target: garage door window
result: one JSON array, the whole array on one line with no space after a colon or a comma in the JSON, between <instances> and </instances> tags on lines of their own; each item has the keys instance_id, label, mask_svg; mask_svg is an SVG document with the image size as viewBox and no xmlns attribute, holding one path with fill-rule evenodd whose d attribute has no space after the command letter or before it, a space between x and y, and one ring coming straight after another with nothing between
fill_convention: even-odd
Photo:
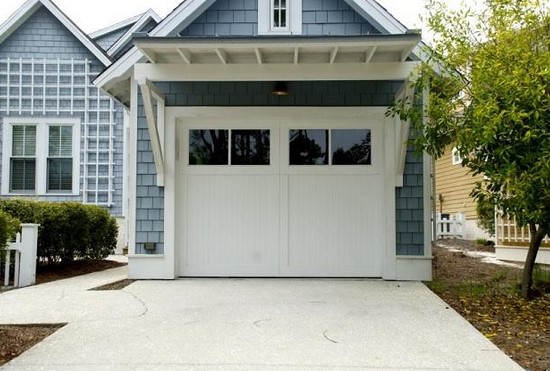
<instances>
[{"instance_id":1,"label":"garage door window","mask_svg":"<svg viewBox=\"0 0 550 371\"><path fill-rule=\"evenodd\" d=\"M332 140L331 144L332 154L332 165L371 165L372 161L371 156L371 131L367 129L351 129L347 130L332 130Z\"/></svg>"},{"instance_id":2,"label":"garage door window","mask_svg":"<svg viewBox=\"0 0 550 371\"><path fill-rule=\"evenodd\" d=\"M294 129L289 131L289 159L290 165L372 165L371 138L371 130L367 129L334 129L330 130L320 129Z\"/></svg>"},{"instance_id":3,"label":"garage door window","mask_svg":"<svg viewBox=\"0 0 550 371\"><path fill-rule=\"evenodd\" d=\"M290 165L329 165L329 160L328 151L327 151L329 140L329 130L311 129L306 130L290 130L289 136L290 160Z\"/></svg>"},{"instance_id":4,"label":"garage door window","mask_svg":"<svg viewBox=\"0 0 550 371\"><path fill-rule=\"evenodd\" d=\"M270 165L270 130L223 130L211 129L209 130L189 130L189 165Z\"/></svg>"}]
</instances>

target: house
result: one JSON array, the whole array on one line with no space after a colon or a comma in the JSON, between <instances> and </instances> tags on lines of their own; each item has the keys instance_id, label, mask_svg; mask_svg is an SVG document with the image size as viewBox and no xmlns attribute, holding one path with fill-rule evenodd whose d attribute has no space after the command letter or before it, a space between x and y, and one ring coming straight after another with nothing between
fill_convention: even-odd
<instances>
[{"instance_id":1,"label":"house","mask_svg":"<svg viewBox=\"0 0 550 371\"><path fill-rule=\"evenodd\" d=\"M515 220L506 218L499 213L495 214L495 236L490 236L477 225L478 218L475 201L470 195L477 181L483 181L483 175L474 176L462 164L462 160L455 149L449 145L442 157L436 160L435 170L436 182L436 207L438 214L445 215L450 218L457 218L458 213L463 216L461 228L462 233L460 237L472 240L479 238L494 238L496 257L500 260L525 262L530 240L530 233L528 228L521 228L517 226ZM537 263L550 264L550 240L547 236L544 240L537 256Z\"/></svg>"},{"instance_id":2,"label":"house","mask_svg":"<svg viewBox=\"0 0 550 371\"><path fill-rule=\"evenodd\" d=\"M51 0L28 0L0 28L0 172L0 197L28 197L52 201L74 201L106 207L117 218L120 228L119 253L125 245L126 202L125 155L125 127L129 124L124 106L94 86L91 81L102 71L132 46L131 33L138 31L148 31L158 23L159 17L151 11L98 33L93 37L88 36L75 24Z\"/></svg>"},{"instance_id":3,"label":"house","mask_svg":"<svg viewBox=\"0 0 550 371\"><path fill-rule=\"evenodd\" d=\"M437 213L445 218L452 219L460 219L461 222L460 235L455 236L466 239L473 240L480 238L491 238L488 233L478 226L478 219L476 203L470 195L475 186L475 183L483 179L482 175L473 176L468 169L462 166L462 159L453 147L449 145L441 157L437 159L435 163L436 193L436 207Z\"/></svg>"},{"instance_id":4,"label":"house","mask_svg":"<svg viewBox=\"0 0 550 371\"><path fill-rule=\"evenodd\" d=\"M410 125L385 115L388 106L396 99L412 94L407 82L419 62L421 35L408 30L374 0L307 0L299 1L243 0L186 0L149 32L133 35L134 46L97 77L93 83L126 106L130 113L128 149L129 159L129 274L131 278L173 279L181 276L290 277L379 277L391 280L431 280L430 159L406 148Z\"/></svg>"}]
</instances>

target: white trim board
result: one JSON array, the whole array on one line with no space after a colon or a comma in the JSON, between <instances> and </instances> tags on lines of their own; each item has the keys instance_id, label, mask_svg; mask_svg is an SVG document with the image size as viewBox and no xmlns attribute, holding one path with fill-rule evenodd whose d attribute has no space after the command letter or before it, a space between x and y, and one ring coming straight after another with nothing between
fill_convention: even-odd
<instances>
[{"instance_id":1,"label":"white trim board","mask_svg":"<svg viewBox=\"0 0 550 371\"><path fill-rule=\"evenodd\" d=\"M93 32L89 34L89 38L90 37L95 40L109 34L119 30L120 29L128 27L134 24L141 18L142 18L145 13L142 13L112 25L103 28Z\"/></svg>"},{"instance_id":2,"label":"white trim board","mask_svg":"<svg viewBox=\"0 0 550 371\"><path fill-rule=\"evenodd\" d=\"M102 63L107 67L111 65L112 61L84 32L55 5L49 0L29 0L18 9L5 23L0 26L0 44L4 41L16 30L23 24L39 9L43 6L53 14L81 43Z\"/></svg>"},{"instance_id":3,"label":"white trim board","mask_svg":"<svg viewBox=\"0 0 550 371\"><path fill-rule=\"evenodd\" d=\"M324 64L315 64L245 65L230 64L224 65L214 65L156 64L140 63L134 66L134 76L136 80L141 81L147 79L154 82L159 81L299 81L314 80L318 81L341 80L404 80L417 68L418 62L389 62L387 63L352 63L336 65Z\"/></svg>"}]
</instances>

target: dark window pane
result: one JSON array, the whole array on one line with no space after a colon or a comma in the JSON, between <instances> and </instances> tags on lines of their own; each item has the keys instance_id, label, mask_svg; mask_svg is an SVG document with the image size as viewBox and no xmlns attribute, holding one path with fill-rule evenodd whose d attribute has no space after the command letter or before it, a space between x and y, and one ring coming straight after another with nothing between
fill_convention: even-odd
<instances>
[{"instance_id":1,"label":"dark window pane","mask_svg":"<svg viewBox=\"0 0 550 371\"><path fill-rule=\"evenodd\" d=\"M189 151L189 161L190 165L228 165L228 130L190 130Z\"/></svg>"},{"instance_id":2,"label":"dark window pane","mask_svg":"<svg viewBox=\"0 0 550 371\"><path fill-rule=\"evenodd\" d=\"M11 191L34 191L35 189L36 160L32 159L13 158L11 159L10 174L10 185Z\"/></svg>"},{"instance_id":3,"label":"dark window pane","mask_svg":"<svg viewBox=\"0 0 550 371\"><path fill-rule=\"evenodd\" d=\"M371 165L371 131L367 129L351 129L347 130L332 130L332 165Z\"/></svg>"},{"instance_id":4,"label":"dark window pane","mask_svg":"<svg viewBox=\"0 0 550 371\"><path fill-rule=\"evenodd\" d=\"M48 161L48 170L47 174L48 178L47 183L47 191L72 191L72 158L49 158Z\"/></svg>"},{"instance_id":5,"label":"dark window pane","mask_svg":"<svg viewBox=\"0 0 550 371\"><path fill-rule=\"evenodd\" d=\"M284 28L287 26L286 23L286 10L282 9L280 12L280 14L279 27Z\"/></svg>"},{"instance_id":6,"label":"dark window pane","mask_svg":"<svg viewBox=\"0 0 550 371\"><path fill-rule=\"evenodd\" d=\"M270 130L232 130L232 157L231 161L232 165L270 165Z\"/></svg>"},{"instance_id":7,"label":"dark window pane","mask_svg":"<svg viewBox=\"0 0 550 371\"><path fill-rule=\"evenodd\" d=\"M289 137L290 147L289 149L290 165L328 165L328 139L329 131L327 130L311 129L309 130L290 130Z\"/></svg>"}]
</instances>

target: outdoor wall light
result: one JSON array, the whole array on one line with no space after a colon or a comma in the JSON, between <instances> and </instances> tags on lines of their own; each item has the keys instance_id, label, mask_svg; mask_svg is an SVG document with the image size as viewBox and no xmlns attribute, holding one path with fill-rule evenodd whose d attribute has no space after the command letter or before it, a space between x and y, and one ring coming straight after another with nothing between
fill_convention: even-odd
<instances>
[{"instance_id":1,"label":"outdoor wall light","mask_svg":"<svg viewBox=\"0 0 550 371\"><path fill-rule=\"evenodd\" d=\"M276 82L274 87L272 91L272 95L281 97L282 96L288 96L289 94L287 86L285 82Z\"/></svg>"}]
</instances>

